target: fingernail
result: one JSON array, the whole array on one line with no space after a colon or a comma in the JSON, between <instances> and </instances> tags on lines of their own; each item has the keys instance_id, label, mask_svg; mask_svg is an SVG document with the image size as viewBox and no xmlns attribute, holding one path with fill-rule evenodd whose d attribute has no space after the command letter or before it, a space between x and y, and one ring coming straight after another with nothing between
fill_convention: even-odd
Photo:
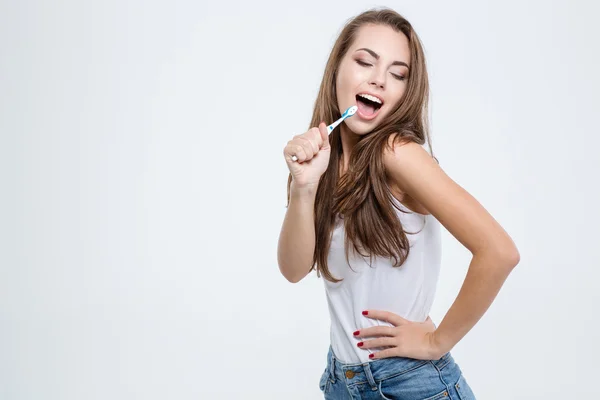
<instances>
[{"instance_id":1,"label":"fingernail","mask_svg":"<svg viewBox=\"0 0 600 400\"><path fill-rule=\"evenodd\" d=\"M374 356L374 354L370 354L369 357L371 360Z\"/></svg>"},{"instance_id":2,"label":"fingernail","mask_svg":"<svg viewBox=\"0 0 600 400\"><path fill-rule=\"evenodd\" d=\"M362 342L358 342L357 345L358 347L362 347L364 343L365 342L360 341Z\"/></svg>"},{"instance_id":3,"label":"fingernail","mask_svg":"<svg viewBox=\"0 0 600 400\"><path fill-rule=\"evenodd\" d=\"M352 334L356 336L359 335L359 331L356 331Z\"/></svg>"},{"instance_id":4,"label":"fingernail","mask_svg":"<svg viewBox=\"0 0 600 400\"><path fill-rule=\"evenodd\" d=\"M368 311L363 311L362 314L364 315L368 315Z\"/></svg>"}]
</instances>

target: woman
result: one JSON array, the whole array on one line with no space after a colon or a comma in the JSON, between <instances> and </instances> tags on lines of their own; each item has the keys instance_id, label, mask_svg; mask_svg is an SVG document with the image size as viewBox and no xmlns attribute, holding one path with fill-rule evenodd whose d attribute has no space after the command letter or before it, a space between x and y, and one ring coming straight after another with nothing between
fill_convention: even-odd
<instances>
[{"instance_id":1,"label":"woman","mask_svg":"<svg viewBox=\"0 0 600 400\"><path fill-rule=\"evenodd\" d=\"M519 253L510 237L478 201L445 174L433 156L427 125L428 80L423 50L418 37L409 22L393 10L383 8L366 11L348 22L335 43L328 61L315 105L310 130L289 140L283 151L290 173L288 184L288 206L278 244L278 262L281 273L291 282L298 282L314 269L323 276L331 319L331 344L320 386L326 399L475 399L474 394L450 352L487 310L511 271L519 263ZM474 255L463 285L454 303L437 328L428 316L434 297L440 265L440 223ZM324 121L334 122L351 105L358 105L358 112L346 120L328 136Z\"/></svg>"}]
</instances>

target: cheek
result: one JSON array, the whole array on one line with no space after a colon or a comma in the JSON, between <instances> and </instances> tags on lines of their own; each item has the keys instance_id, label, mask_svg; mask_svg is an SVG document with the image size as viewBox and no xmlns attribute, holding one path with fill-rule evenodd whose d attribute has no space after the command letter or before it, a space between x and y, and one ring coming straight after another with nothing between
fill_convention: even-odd
<instances>
[{"instance_id":1,"label":"cheek","mask_svg":"<svg viewBox=\"0 0 600 400\"><path fill-rule=\"evenodd\" d=\"M339 79L341 85L343 85L342 89L349 90L354 90L365 78L361 74L362 71L358 70L351 66L346 65L340 70Z\"/></svg>"},{"instance_id":2,"label":"cheek","mask_svg":"<svg viewBox=\"0 0 600 400\"><path fill-rule=\"evenodd\" d=\"M396 105L401 102L403 98L406 91L406 85L402 83L402 87L398 89L395 93L393 97L393 99L390 104L395 105Z\"/></svg>"},{"instance_id":3,"label":"cheek","mask_svg":"<svg viewBox=\"0 0 600 400\"><path fill-rule=\"evenodd\" d=\"M354 96L354 91L356 86L351 79L346 76L342 76L337 80L336 89L338 99L342 100L343 99L347 101L350 97Z\"/></svg>"}]
</instances>

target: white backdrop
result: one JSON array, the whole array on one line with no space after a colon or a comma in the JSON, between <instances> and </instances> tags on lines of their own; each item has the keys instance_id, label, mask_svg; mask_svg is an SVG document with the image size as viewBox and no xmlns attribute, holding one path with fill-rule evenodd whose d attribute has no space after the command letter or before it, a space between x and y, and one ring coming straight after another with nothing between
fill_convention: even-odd
<instances>
[{"instance_id":1,"label":"white backdrop","mask_svg":"<svg viewBox=\"0 0 600 400\"><path fill-rule=\"evenodd\" d=\"M484 317L452 352L479 399L580 399L595 396L600 352L598 310L600 196L598 188L599 49L596 1L399 1L382 4L356 1L251 2L159 1L7 1L0 3L0 399L317 399L329 341L329 320L322 281L312 274L296 285L287 282L277 269L276 246L285 211L287 169L281 150L293 135L306 132L326 60L334 40L347 19L375 5L391 6L410 20L424 43L432 87L431 116L434 151L446 173L475 196L509 232L521 252L521 261ZM432 317L437 325L459 292L471 255L445 230L442 270Z\"/></svg>"}]
</instances>

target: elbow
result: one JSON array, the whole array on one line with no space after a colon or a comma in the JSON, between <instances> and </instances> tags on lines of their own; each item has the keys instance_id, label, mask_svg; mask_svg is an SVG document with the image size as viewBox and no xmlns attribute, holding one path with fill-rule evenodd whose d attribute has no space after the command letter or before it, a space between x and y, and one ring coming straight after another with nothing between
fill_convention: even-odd
<instances>
[{"instance_id":1,"label":"elbow","mask_svg":"<svg viewBox=\"0 0 600 400\"><path fill-rule=\"evenodd\" d=\"M284 273L284 276L288 282L289 282L294 284L299 282L304 278L300 276L295 276L285 275Z\"/></svg>"},{"instance_id":2,"label":"elbow","mask_svg":"<svg viewBox=\"0 0 600 400\"><path fill-rule=\"evenodd\" d=\"M508 243L504 245L504 250L503 252L505 256L505 261L507 265L511 270L519 264L520 260L520 253L513 240L511 238Z\"/></svg>"},{"instance_id":3,"label":"elbow","mask_svg":"<svg viewBox=\"0 0 600 400\"><path fill-rule=\"evenodd\" d=\"M520 254L517 248L514 244L509 245L511 246L506 246L496 253L497 254L497 258L501 260L502 264L509 270L513 269L519 264L520 260Z\"/></svg>"},{"instance_id":4,"label":"elbow","mask_svg":"<svg viewBox=\"0 0 600 400\"><path fill-rule=\"evenodd\" d=\"M287 269L282 267L280 263L279 265L279 269L281 273L288 282L293 283L297 283L301 281L303 277L292 274L288 272L286 272Z\"/></svg>"},{"instance_id":5,"label":"elbow","mask_svg":"<svg viewBox=\"0 0 600 400\"><path fill-rule=\"evenodd\" d=\"M520 262L520 254L514 243L509 245L499 246L495 246L475 252L472 254L477 257L481 256L485 261L487 263L492 263L509 274Z\"/></svg>"},{"instance_id":6,"label":"elbow","mask_svg":"<svg viewBox=\"0 0 600 400\"><path fill-rule=\"evenodd\" d=\"M520 253L516 245L512 239L507 234L503 238L492 242L494 244L490 247L492 255L498 262L501 265L510 271L518 265L520 261Z\"/></svg>"},{"instance_id":7,"label":"elbow","mask_svg":"<svg viewBox=\"0 0 600 400\"><path fill-rule=\"evenodd\" d=\"M301 281L304 277L308 275L312 268L300 266L296 263L290 261L279 253L278 252L277 259L278 266L280 272L288 282L293 283L297 283Z\"/></svg>"},{"instance_id":8,"label":"elbow","mask_svg":"<svg viewBox=\"0 0 600 400\"><path fill-rule=\"evenodd\" d=\"M519 253L519 250L515 247L513 251L512 257L511 259L513 268L517 266L521 260L521 253Z\"/></svg>"},{"instance_id":9,"label":"elbow","mask_svg":"<svg viewBox=\"0 0 600 400\"><path fill-rule=\"evenodd\" d=\"M297 283L301 281L301 278L291 277L293 278L287 277L286 278L288 281L289 282L293 284Z\"/></svg>"},{"instance_id":10,"label":"elbow","mask_svg":"<svg viewBox=\"0 0 600 400\"><path fill-rule=\"evenodd\" d=\"M511 269L515 267L519 264L520 260L520 254L517 248L515 246L510 252L508 257L507 262Z\"/></svg>"}]
</instances>

